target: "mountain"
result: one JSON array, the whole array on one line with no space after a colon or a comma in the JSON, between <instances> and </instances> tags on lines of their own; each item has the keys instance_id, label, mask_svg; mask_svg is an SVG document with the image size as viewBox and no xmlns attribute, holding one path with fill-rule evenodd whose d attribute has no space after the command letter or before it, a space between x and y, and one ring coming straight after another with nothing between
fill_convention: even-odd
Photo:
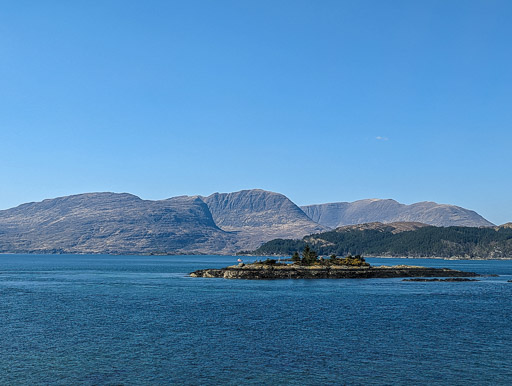
<instances>
[{"instance_id":1,"label":"mountain","mask_svg":"<svg viewBox=\"0 0 512 386\"><path fill-rule=\"evenodd\" d=\"M337 228L337 230L305 236L302 240L278 239L266 243L252 253L256 255L290 255L297 251L301 251L308 244L321 255L329 255L334 254L341 256L360 254L366 256L425 257L498 259L499 258L512 258L512 227L508 226L492 227L438 227L415 223L405 223L401 222L388 224L378 223L362 224Z\"/></svg>"},{"instance_id":2,"label":"mountain","mask_svg":"<svg viewBox=\"0 0 512 386\"><path fill-rule=\"evenodd\" d=\"M0 211L0 252L31 253L189 253L233 252L234 236L218 228L213 219L206 204L199 197L179 197L158 201L143 200L136 196L129 194L101 193L89 193L45 200L41 202L24 204L14 208Z\"/></svg>"},{"instance_id":3,"label":"mountain","mask_svg":"<svg viewBox=\"0 0 512 386\"><path fill-rule=\"evenodd\" d=\"M299 238L311 233L329 229L314 222L306 216L303 211L282 194L258 190L247 190L239 192L224 194L216 193L207 197L185 196L156 201L144 200L131 194L103 193L88 193L45 200L41 202L24 204L14 208L0 211L0 252L25 253L66 253L155 254L170 253L231 254L243 250L258 248L263 242L279 237Z\"/></svg>"},{"instance_id":4,"label":"mountain","mask_svg":"<svg viewBox=\"0 0 512 386\"><path fill-rule=\"evenodd\" d=\"M453 205L439 204L432 202L421 202L409 205L402 204L394 200L388 199L366 199L353 202L343 202L304 206L300 207L311 219L318 223L331 228L347 225L375 222L389 223L396 222L418 222L436 226L465 226L474 227L495 225L485 219L476 212Z\"/></svg>"},{"instance_id":5,"label":"mountain","mask_svg":"<svg viewBox=\"0 0 512 386\"><path fill-rule=\"evenodd\" d=\"M316 205L304 207L304 211L282 194L256 189L229 193L215 193L207 197L197 196L184 196L155 201L142 199L128 193L87 193L24 204L12 209L0 210L0 253L52 253L173 254L181 253L194 254L232 254L236 252L258 248L263 243L277 238L288 239L299 239L309 234L330 231L329 226L340 223L339 217L358 223L363 222L372 214L386 218L380 222L391 222L397 217L425 223L448 221L465 223L472 219L472 225L487 225L491 224L474 212L453 206L430 203L422 203L406 206L391 200L365 200L350 204L346 203ZM408 229L421 225L400 225Z\"/></svg>"},{"instance_id":6,"label":"mountain","mask_svg":"<svg viewBox=\"0 0 512 386\"><path fill-rule=\"evenodd\" d=\"M257 189L228 193L215 193L207 197L201 197L207 205L217 226L225 231L234 232L238 235L237 246L241 249L254 249L266 241L279 237L292 238L300 238L308 234L324 231L329 229L313 221L295 204L285 196L281 194Z\"/></svg>"}]
</instances>

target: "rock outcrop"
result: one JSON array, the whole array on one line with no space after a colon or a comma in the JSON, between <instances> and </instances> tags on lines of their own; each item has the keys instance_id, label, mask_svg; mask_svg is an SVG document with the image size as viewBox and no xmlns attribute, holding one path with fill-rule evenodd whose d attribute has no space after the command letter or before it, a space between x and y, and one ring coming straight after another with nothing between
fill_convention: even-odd
<instances>
[{"instance_id":1,"label":"rock outcrop","mask_svg":"<svg viewBox=\"0 0 512 386\"><path fill-rule=\"evenodd\" d=\"M353 202L342 202L303 206L301 208L311 219L325 226L332 228L348 225L376 222L388 223L397 222L417 222L437 226L465 226L474 227L494 225L474 211L452 205L440 204L433 202L421 202L409 205L402 204L394 200L388 199L366 199Z\"/></svg>"}]
</instances>

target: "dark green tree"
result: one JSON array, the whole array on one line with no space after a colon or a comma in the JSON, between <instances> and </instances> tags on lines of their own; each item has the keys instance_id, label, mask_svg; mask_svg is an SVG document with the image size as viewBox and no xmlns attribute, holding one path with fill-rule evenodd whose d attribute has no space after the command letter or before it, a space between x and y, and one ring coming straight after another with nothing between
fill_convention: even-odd
<instances>
[{"instance_id":1,"label":"dark green tree","mask_svg":"<svg viewBox=\"0 0 512 386\"><path fill-rule=\"evenodd\" d=\"M299 256L298 252L295 252L292 256L292 258L291 258L293 262L300 262L301 260L300 256Z\"/></svg>"},{"instance_id":2,"label":"dark green tree","mask_svg":"<svg viewBox=\"0 0 512 386\"><path fill-rule=\"evenodd\" d=\"M307 244L304 248L302 255L302 263L306 265L310 265L316 262L318 256L316 252L309 247Z\"/></svg>"}]
</instances>

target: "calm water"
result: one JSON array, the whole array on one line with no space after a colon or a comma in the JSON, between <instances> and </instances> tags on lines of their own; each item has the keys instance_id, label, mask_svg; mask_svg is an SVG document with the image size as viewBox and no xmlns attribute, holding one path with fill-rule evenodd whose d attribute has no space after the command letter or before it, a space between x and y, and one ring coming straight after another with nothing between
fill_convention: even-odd
<instances>
[{"instance_id":1,"label":"calm water","mask_svg":"<svg viewBox=\"0 0 512 386\"><path fill-rule=\"evenodd\" d=\"M390 384L512 384L512 282L512 261L467 261L367 259L373 264L404 264L451 267L486 274L496 273L503 276L464 283L425 283L403 282L399 279L334 280L231 281L222 279L187 278L186 274L195 269L224 266L235 262L235 257L182 256L176 257L122 256L72 256L0 255L0 384Z\"/></svg>"}]
</instances>

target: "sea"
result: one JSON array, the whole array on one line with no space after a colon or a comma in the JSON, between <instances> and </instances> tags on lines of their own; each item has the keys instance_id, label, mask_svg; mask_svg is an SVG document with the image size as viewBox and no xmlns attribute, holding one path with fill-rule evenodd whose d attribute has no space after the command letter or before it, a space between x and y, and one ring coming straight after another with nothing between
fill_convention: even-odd
<instances>
[{"instance_id":1,"label":"sea","mask_svg":"<svg viewBox=\"0 0 512 386\"><path fill-rule=\"evenodd\" d=\"M196 269L221 267L236 264L237 256L115 256L93 255L0 255L0 385L13 385L350 385L512 385L512 282L512 261L454 261L422 259L366 259L373 265L406 264L460 269L486 275L477 282L405 282L400 279L236 280L187 277Z\"/></svg>"}]
</instances>

